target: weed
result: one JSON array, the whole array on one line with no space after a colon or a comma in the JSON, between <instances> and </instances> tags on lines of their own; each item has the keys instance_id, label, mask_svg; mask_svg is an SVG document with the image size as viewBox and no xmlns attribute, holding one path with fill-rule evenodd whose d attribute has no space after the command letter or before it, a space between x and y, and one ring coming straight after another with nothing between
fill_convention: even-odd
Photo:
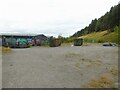
<instances>
[{"instance_id":1,"label":"weed","mask_svg":"<svg viewBox=\"0 0 120 90\"><path fill-rule=\"evenodd\" d=\"M2 52L10 52L12 50L8 47L6 48L4 47L0 48L2 49Z\"/></svg>"},{"instance_id":2,"label":"weed","mask_svg":"<svg viewBox=\"0 0 120 90\"><path fill-rule=\"evenodd\" d=\"M109 71L113 74L111 75L117 76L118 74L118 70L117 70L113 68Z\"/></svg>"},{"instance_id":3,"label":"weed","mask_svg":"<svg viewBox=\"0 0 120 90\"><path fill-rule=\"evenodd\" d=\"M109 88L113 87L113 80L112 80L106 76L101 76L100 78L91 80L87 85L84 85L85 87L90 88Z\"/></svg>"}]
</instances>

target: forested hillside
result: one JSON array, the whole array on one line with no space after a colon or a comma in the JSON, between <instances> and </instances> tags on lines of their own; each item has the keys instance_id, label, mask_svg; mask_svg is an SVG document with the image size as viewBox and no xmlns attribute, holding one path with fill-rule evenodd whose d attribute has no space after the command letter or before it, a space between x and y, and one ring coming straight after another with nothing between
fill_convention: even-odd
<instances>
[{"instance_id":1,"label":"forested hillside","mask_svg":"<svg viewBox=\"0 0 120 90\"><path fill-rule=\"evenodd\" d=\"M93 32L98 32L107 30L109 32L113 32L115 27L118 26L119 26L120 22L120 2L119 4L113 7L111 7L110 11L106 13L104 13L106 14L97 19L92 20L90 24L83 29L81 29L81 30L77 32L73 35L70 37L79 37L84 35L89 34Z\"/></svg>"}]
</instances>

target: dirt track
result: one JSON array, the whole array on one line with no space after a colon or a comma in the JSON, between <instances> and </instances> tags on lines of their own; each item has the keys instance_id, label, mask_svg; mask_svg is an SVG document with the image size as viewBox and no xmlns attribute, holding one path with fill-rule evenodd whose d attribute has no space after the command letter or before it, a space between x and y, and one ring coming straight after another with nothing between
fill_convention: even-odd
<instances>
[{"instance_id":1,"label":"dirt track","mask_svg":"<svg viewBox=\"0 0 120 90\"><path fill-rule=\"evenodd\" d=\"M93 79L97 79L101 76L109 77L109 79L113 81L113 87L117 87L117 83L118 77L117 79L118 74L114 71L118 71L118 48L116 47L104 47L100 45L89 45L87 46L72 46L74 47L69 46L50 48L52 47L35 47L24 49L13 49L12 52L3 54L3 59L2 63L3 67L2 72L3 77L2 78L2 84L3 88L53 88L65 88L63 87L70 88L81 88Z\"/></svg>"}]
</instances>

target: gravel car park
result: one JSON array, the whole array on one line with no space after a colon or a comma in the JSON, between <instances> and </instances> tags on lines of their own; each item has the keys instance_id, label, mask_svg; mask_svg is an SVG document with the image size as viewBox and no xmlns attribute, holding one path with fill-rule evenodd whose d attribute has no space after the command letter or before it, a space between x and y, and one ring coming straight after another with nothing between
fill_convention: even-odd
<instances>
[{"instance_id":1,"label":"gravel car park","mask_svg":"<svg viewBox=\"0 0 120 90\"><path fill-rule=\"evenodd\" d=\"M12 49L12 51L8 53L3 53L2 60L2 87L5 88L84 88L91 85L93 85L89 83L93 80L98 80L99 77L104 76L102 79L108 78L106 80L110 81L112 83L103 84L107 87L118 87L118 72L117 74L118 68L118 47L105 47L101 45L97 44L93 44L95 45L72 46L51 47L34 47L22 49Z\"/></svg>"}]
</instances>

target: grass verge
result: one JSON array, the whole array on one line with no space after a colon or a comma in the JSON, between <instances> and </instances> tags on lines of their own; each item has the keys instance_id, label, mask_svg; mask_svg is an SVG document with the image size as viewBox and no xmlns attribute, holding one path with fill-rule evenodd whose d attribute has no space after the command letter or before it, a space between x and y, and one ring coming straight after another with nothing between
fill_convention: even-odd
<instances>
[{"instance_id":1,"label":"grass verge","mask_svg":"<svg viewBox=\"0 0 120 90\"><path fill-rule=\"evenodd\" d=\"M0 51L4 52L2 53L10 52L11 50L11 48L7 47L0 47Z\"/></svg>"}]
</instances>

